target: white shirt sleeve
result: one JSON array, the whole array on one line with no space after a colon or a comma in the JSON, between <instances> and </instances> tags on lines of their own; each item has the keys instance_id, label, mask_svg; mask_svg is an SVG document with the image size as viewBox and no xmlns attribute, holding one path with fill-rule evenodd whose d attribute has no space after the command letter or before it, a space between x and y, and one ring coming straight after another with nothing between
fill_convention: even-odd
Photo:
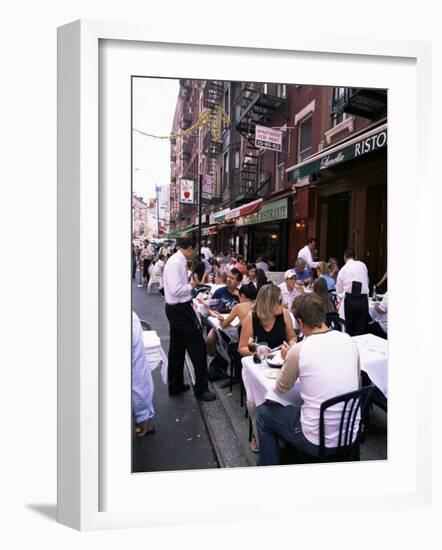
<instances>
[{"instance_id":1,"label":"white shirt sleeve","mask_svg":"<svg viewBox=\"0 0 442 550\"><path fill-rule=\"evenodd\" d=\"M154 391L154 386L150 367L145 352L143 340L143 336L141 324L137 315L133 312L132 323L132 403L135 422L139 423L154 416L154 409L152 404L152 400Z\"/></svg>"}]
</instances>

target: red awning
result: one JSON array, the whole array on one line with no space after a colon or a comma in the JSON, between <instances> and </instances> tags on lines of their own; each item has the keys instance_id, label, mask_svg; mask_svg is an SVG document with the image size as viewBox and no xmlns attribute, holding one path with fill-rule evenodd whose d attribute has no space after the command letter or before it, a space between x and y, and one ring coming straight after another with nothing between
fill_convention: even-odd
<instances>
[{"instance_id":1,"label":"red awning","mask_svg":"<svg viewBox=\"0 0 442 550\"><path fill-rule=\"evenodd\" d=\"M225 220L231 220L254 212L258 210L261 206L263 199L261 198L241 206L233 209L225 215Z\"/></svg>"}]
</instances>

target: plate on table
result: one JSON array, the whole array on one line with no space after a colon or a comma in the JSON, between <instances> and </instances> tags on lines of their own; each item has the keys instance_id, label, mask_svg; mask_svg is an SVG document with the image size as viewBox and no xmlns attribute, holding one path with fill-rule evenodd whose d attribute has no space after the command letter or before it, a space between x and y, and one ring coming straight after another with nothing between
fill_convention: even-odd
<instances>
[{"instance_id":1,"label":"plate on table","mask_svg":"<svg viewBox=\"0 0 442 550\"><path fill-rule=\"evenodd\" d=\"M266 377L271 379L275 379L278 377L279 373L277 370L272 369L267 371L266 370L265 375Z\"/></svg>"},{"instance_id":2,"label":"plate on table","mask_svg":"<svg viewBox=\"0 0 442 550\"><path fill-rule=\"evenodd\" d=\"M281 351L279 349L278 351L271 353L267 356L266 361L269 367L276 368L281 368L284 362L284 360L281 355Z\"/></svg>"}]
</instances>

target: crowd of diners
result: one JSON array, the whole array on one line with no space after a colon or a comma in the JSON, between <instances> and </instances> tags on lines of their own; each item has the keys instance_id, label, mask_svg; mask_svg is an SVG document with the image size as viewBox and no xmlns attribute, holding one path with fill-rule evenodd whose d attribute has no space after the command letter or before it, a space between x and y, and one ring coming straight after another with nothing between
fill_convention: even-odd
<instances>
[{"instance_id":1,"label":"crowd of diners","mask_svg":"<svg viewBox=\"0 0 442 550\"><path fill-rule=\"evenodd\" d=\"M317 454L320 397L325 398L359 387L359 365L357 348L350 337L370 332L387 339L388 292L384 293L382 301L375 304L374 314L370 319L368 303L370 285L366 265L355 257L354 250L344 250L344 262L341 267L336 257L323 261L316 259L317 239L310 239L298 253L295 265L284 273L284 281L276 285L266 277L270 267L265 257L258 257L254 263L247 263L243 256L232 251L215 253L205 243L197 255L196 243L191 239L182 239L174 250L169 246L155 254L148 241L137 256L146 285L152 272L161 273L159 290L165 296L167 316L170 322L171 338L169 353L169 395L173 397L191 389L183 380L184 352L188 351L194 365L196 380L194 392L197 399L212 401L216 397L207 384L209 367L216 357L217 333L206 320L211 316L219 318L221 329L227 329L234 321L240 338L235 344L235 383L241 378L241 358L255 354L257 342L265 341L270 349L281 347L281 355L285 361L275 385L279 392L288 391L299 378L304 405L300 407L279 407L274 403L266 403L255 411L252 403L248 403L253 432L250 449L260 454L259 465L278 464L278 437L283 437L295 446ZM331 420L328 443L331 448L335 443L335 423ZM290 440L290 429L298 435ZM345 315L345 323L335 323ZM207 330L196 329L199 323ZM385 274L379 285L385 282ZM278 426L284 426L278 434Z\"/></svg>"}]
</instances>

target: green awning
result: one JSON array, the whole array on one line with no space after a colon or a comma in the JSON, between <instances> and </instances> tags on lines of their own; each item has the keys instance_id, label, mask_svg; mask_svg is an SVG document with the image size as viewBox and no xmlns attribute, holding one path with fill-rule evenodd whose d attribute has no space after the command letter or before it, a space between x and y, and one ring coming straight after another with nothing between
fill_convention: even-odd
<instances>
[{"instance_id":1,"label":"green awning","mask_svg":"<svg viewBox=\"0 0 442 550\"><path fill-rule=\"evenodd\" d=\"M330 168L347 161L387 146L387 124L386 123L363 134L348 140L333 147L326 149L319 153L292 167L286 169L288 177L288 182L292 182L315 173L319 173L323 170Z\"/></svg>"}]
</instances>

